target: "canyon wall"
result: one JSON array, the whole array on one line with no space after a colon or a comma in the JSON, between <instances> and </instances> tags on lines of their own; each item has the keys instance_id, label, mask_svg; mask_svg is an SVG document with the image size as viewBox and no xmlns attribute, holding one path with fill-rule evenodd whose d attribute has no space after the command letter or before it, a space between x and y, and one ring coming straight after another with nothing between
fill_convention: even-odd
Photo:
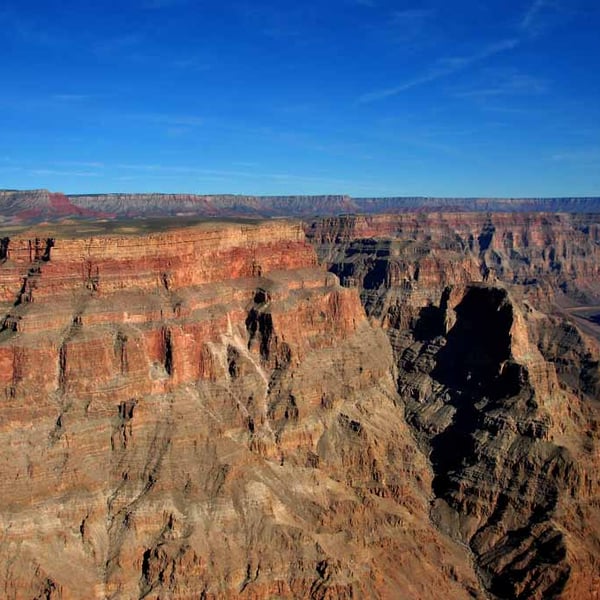
<instances>
[{"instance_id":1,"label":"canyon wall","mask_svg":"<svg viewBox=\"0 0 600 600\"><path fill-rule=\"evenodd\" d=\"M434 598L581 598L600 593L599 359L597 327L586 335L568 315L571 307L599 304L600 224L594 215L431 213L325 218L306 223L287 221L203 223L181 228L168 221L149 235L134 221L84 235L74 227L45 225L0 239L0 445L1 596L8 598Z\"/></svg>"},{"instance_id":2,"label":"canyon wall","mask_svg":"<svg viewBox=\"0 0 600 600\"><path fill-rule=\"evenodd\" d=\"M41 190L24 191L0 190L0 222L26 222L61 219L67 216L82 218L97 217L144 218L183 215L206 217L241 217L245 218L288 217L312 218L316 216L352 214L411 213L427 213L432 211L457 212L537 212L600 213L600 197L550 198L442 198L420 197L356 198L346 195L327 195L263 196L226 194L216 195L139 193L135 194L120 193L104 194L68 195Z\"/></svg>"},{"instance_id":3,"label":"canyon wall","mask_svg":"<svg viewBox=\"0 0 600 600\"><path fill-rule=\"evenodd\" d=\"M598 552L600 548L599 463L600 383L598 338L586 337L567 317L562 308L583 303L599 304L599 221L595 216L431 213L427 214L323 219L307 224L307 233L322 259L347 287L359 290L368 316L385 329L394 351L400 404L420 447L428 456L434 472L431 518L439 529L471 549L482 585L496 598L596 597L600 592Z\"/></svg>"},{"instance_id":4,"label":"canyon wall","mask_svg":"<svg viewBox=\"0 0 600 600\"><path fill-rule=\"evenodd\" d=\"M0 336L0 523L0 590L3 598L297 598L484 597L469 551L432 525L428 513L434 472L414 442L397 395L393 352L384 331L369 324L356 289L340 287L338 278L320 266L298 223L275 221L255 225L211 224L140 235L78 237L27 232L2 240L0 261L0 306L3 315Z\"/></svg>"}]
</instances>

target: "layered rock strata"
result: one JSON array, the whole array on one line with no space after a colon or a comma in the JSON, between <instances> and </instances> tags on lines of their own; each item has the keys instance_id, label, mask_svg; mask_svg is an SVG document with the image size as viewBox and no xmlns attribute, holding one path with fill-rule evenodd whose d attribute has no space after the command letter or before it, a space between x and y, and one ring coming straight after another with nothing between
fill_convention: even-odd
<instances>
[{"instance_id":1,"label":"layered rock strata","mask_svg":"<svg viewBox=\"0 0 600 600\"><path fill-rule=\"evenodd\" d=\"M370 327L356 291L339 286L338 278L320 267L298 224L273 222L250 226L206 225L154 234L88 238L42 237L34 232L3 240L0 270L0 293L3 315L0 336L0 448L1 596L7 598L246 598L481 597L481 590L468 552L430 524L428 510L434 473L413 441L397 396L393 353L383 330Z\"/></svg>"},{"instance_id":2,"label":"layered rock strata","mask_svg":"<svg viewBox=\"0 0 600 600\"><path fill-rule=\"evenodd\" d=\"M23 222L47 219L60 219L66 216L89 217L112 216L123 217L160 217L180 215L191 215L207 217L295 217L312 218L316 215L415 213L438 211L461 213L473 211L480 212L537 212L600 213L600 197L532 198L443 198L421 197L357 198L346 195L278 196L170 194L129 194L125 193L68 195L41 190L24 191L0 190L0 225L3 220Z\"/></svg>"},{"instance_id":3,"label":"layered rock strata","mask_svg":"<svg viewBox=\"0 0 600 600\"><path fill-rule=\"evenodd\" d=\"M321 257L347 286L359 289L367 313L387 330L398 368L397 384L402 407L422 450L427 453L434 471L431 519L443 531L468 547L473 554L481 582L494 598L594 597L599 594L600 507L599 452L600 396L599 348L560 313L555 304L580 301L598 302L598 220L592 216L546 215L472 215L433 214L419 216L355 217L315 221L306 229Z\"/></svg>"}]
</instances>

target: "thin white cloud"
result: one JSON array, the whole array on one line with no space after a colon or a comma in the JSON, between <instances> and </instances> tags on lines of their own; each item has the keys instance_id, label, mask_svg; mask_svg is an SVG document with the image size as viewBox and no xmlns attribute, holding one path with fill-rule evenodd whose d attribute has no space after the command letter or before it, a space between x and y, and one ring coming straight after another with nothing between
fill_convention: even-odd
<instances>
[{"instance_id":1,"label":"thin white cloud","mask_svg":"<svg viewBox=\"0 0 600 600\"><path fill-rule=\"evenodd\" d=\"M218 178L226 180L236 178L255 180L268 180L276 182L307 183L342 186L346 183L344 179L325 176L308 176L300 174L281 172L269 172L249 171L233 169L214 169L182 165L139 164L124 164L113 165L117 170L132 171L134 174L118 176L118 179L123 180L143 178L160 178L170 179L185 175L201 179ZM136 170L140 174L135 174Z\"/></svg>"},{"instance_id":2,"label":"thin white cloud","mask_svg":"<svg viewBox=\"0 0 600 600\"><path fill-rule=\"evenodd\" d=\"M459 98L486 98L498 96L521 95L532 95L544 93L548 88L548 83L544 80L526 74L515 72L497 72L493 71L487 75L485 84L478 86L455 91L453 95Z\"/></svg>"},{"instance_id":3,"label":"thin white cloud","mask_svg":"<svg viewBox=\"0 0 600 600\"><path fill-rule=\"evenodd\" d=\"M238 166L248 168L255 168L259 166L259 163L255 162L243 161L235 161L231 164Z\"/></svg>"},{"instance_id":4,"label":"thin white cloud","mask_svg":"<svg viewBox=\"0 0 600 600\"><path fill-rule=\"evenodd\" d=\"M93 51L100 56L113 56L129 50L140 45L143 40L143 36L139 33L134 32L101 40L97 42L93 45Z\"/></svg>"},{"instance_id":5,"label":"thin white cloud","mask_svg":"<svg viewBox=\"0 0 600 600\"><path fill-rule=\"evenodd\" d=\"M187 58L181 58L172 60L167 62L167 66L183 70L204 71L212 69L212 64L207 61L197 57L189 57Z\"/></svg>"},{"instance_id":6,"label":"thin white cloud","mask_svg":"<svg viewBox=\"0 0 600 600\"><path fill-rule=\"evenodd\" d=\"M193 173L197 171L198 168L186 166L166 166L157 164L122 163L114 165L115 169L136 171L153 172L162 172L185 173Z\"/></svg>"},{"instance_id":7,"label":"thin white cloud","mask_svg":"<svg viewBox=\"0 0 600 600\"><path fill-rule=\"evenodd\" d=\"M62 93L52 94L52 99L62 102L80 102L88 100L93 97L90 95L84 94Z\"/></svg>"},{"instance_id":8,"label":"thin white cloud","mask_svg":"<svg viewBox=\"0 0 600 600\"><path fill-rule=\"evenodd\" d=\"M31 169L30 172L31 174L41 176L53 176L76 177L98 177L99 173L88 171L54 170L56 169L39 168L41 169Z\"/></svg>"},{"instance_id":9,"label":"thin white cloud","mask_svg":"<svg viewBox=\"0 0 600 600\"><path fill-rule=\"evenodd\" d=\"M105 165L103 162L93 161L58 161L53 164L58 166L77 167L89 168L96 169L103 169Z\"/></svg>"},{"instance_id":10,"label":"thin white cloud","mask_svg":"<svg viewBox=\"0 0 600 600\"><path fill-rule=\"evenodd\" d=\"M408 90L439 79L465 69L474 64L482 61L496 54L513 49L519 44L519 40L512 38L490 44L478 52L468 56L444 58L439 60L437 66L433 67L421 75L396 86L363 94L358 100L359 103L369 103L397 95Z\"/></svg>"},{"instance_id":11,"label":"thin white cloud","mask_svg":"<svg viewBox=\"0 0 600 600\"><path fill-rule=\"evenodd\" d=\"M400 23L406 23L414 21L421 21L430 17L436 12L431 9L408 9L406 10L398 10L393 12L392 18L395 22Z\"/></svg>"},{"instance_id":12,"label":"thin white cloud","mask_svg":"<svg viewBox=\"0 0 600 600\"><path fill-rule=\"evenodd\" d=\"M158 113L138 113L140 114L127 115L127 118L152 123L177 127L198 127L204 125L205 121L203 118L193 115L166 114Z\"/></svg>"},{"instance_id":13,"label":"thin white cloud","mask_svg":"<svg viewBox=\"0 0 600 600\"><path fill-rule=\"evenodd\" d=\"M412 51L431 44L436 35L434 31L429 30L432 21L436 14L436 10L429 8L409 8L407 9L399 9L388 12L385 21L365 22L365 30L376 39L392 45L401 44L404 52Z\"/></svg>"},{"instance_id":14,"label":"thin white cloud","mask_svg":"<svg viewBox=\"0 0 600 600\"><path fill-rule=\"evenodd\" d=\"M187 3L188 0L147 0L142 3L142 8L146 10L157 10L165 8L169 8Z\"/></svg>"},{"instance_id":15,"label":"thin white cloud","mask_svg":"<svg viewBox=\"0 0 600 600\"><path fill-rule=\"evenodd\" d=\"M529 37L535 37L548 31L548 29L563 24L571 17L578 14L581 16L586 13L581 3L575 0L571 0L568 3L563 0L532 0L527 9L518 23L519 30Z\"/></svg>"},{"instance_id":16,"label":"thin white cloud","mask_svg":"<svg viewBox=\"0 0 600 600\"><path fill-rule=\"evenodd\" d=\"M46 23L39 23L32 19L33 14L21 13L16 12L13 8L8 7L0 11L0 24L2 24L2 34L15 37L21 41L34 46L41 46L51 48L65 45L65 39L55 31L46 30Z\"/></svg>"},{"instance_id":17,"label":"thin white cloud","mask_svg":"<svg viewBox=\"0 0 600 600\"><path fill-rule=\"evenodd\" d=\"M585 148L587 149L573 150L562 152L552 155L551 160L559 162L563 162L587 164L592 163L600 163L600 148Z\"/></svg>"},{"instance_id":18,"label":"thin white cloud","mask_svg":"<svg viewBox=\"0 0 600 600\"><path fill-rule=\"evenodd\" d=\"M538 16L540 12L544 9L548 2L547 0L534 0L531 4L528 9L525 13L520 23L520 28L529 31L534 26Z\"/></svg>"}]
</instances>

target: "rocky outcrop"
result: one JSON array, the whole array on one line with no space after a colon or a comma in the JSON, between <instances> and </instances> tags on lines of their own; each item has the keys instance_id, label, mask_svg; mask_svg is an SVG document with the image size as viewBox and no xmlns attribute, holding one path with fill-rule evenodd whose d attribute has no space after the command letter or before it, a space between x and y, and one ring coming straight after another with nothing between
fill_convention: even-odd
<instances>
[{"instance_id":1,"label":"rocky outcrop","mask_svg":"<svg viewBox=\"0 0 600 600\"><path fill-rule=\"evenodd\" d=\"M599 593L600 520L598 466L600 372L598 343L564 315L564 307L598 301L599 223L590 215L448 213L320 219L304 226L290 221L203 223L176 228L173 221L135 221L88 224L42 225L0 238L0 524L0 588L5 598L462 598L583 598Z\"/></svg>"},{"instance_id":2,"label":"rocky outcrop","mask_svg":"<svg viewBox=\"0 0 600 600\"><path fill-rule=\"evenodd\" d=\"M430 523L428 509L434 472L416 447L397 396L393 353L383 330L369 325L356 290L341 287L337 277L318 266L315 252L305 241L299 224L278 221L254 225L201 225L140 236L66 237L59 230L51 237L32 231L3 241L0 274L3 317L0 335L1 460L0 469L0 588L5 598L296 598L483 597L469 553Z\"/></svg>"},{"instance_id":3,"label":"rocky outcrop","mask_svg":"<svg viewBox=\"0 0 600 600\"><path fill-rule=\"evenodd\" d=\"M113 216L104 209L97 210L89 208L77 206L71 202L67 196L61 193L55 193L44 190L22 191L0 190L0 224L6 220L10 221L12 217L24 222L48 219L59 219L67 217L86 217L99 218Z\"/></svg>"},{"instance_id":4,"label":"rocky outcrop","mask_svg":"<svg viewBox=\"0 0 600 600\"><path fill-rule=\"evenodd\" d=\"M558 215L468 215L434 214L418 216L352 217L312 222L307 230L320 255L346 286L358 288L368 314L385 328L392 345L398 369L397 385L406 418L434 470L431 518L438 528L472 550L481 582L495 598L592 597L600 591L597 556L600 545L600 521L598 465L600 408L597 403L600 353L597 342L586 337L559 313L555 303L598 299L598 223L595 218Z\"/></svg>"},{"instance_id":5,"label":"rocky outcrop","mask_svg":"<svg viewBox=\"0 0 600 600\"><path fill-rule=\"evenodd\" d=\"M476 281L488 283L499 281L512 286L519 297L528 297L540 308L548 309L559 297L565 301L595 304L600 297L600 219L595 215L537 214L502 213L492 214L469 213L429 213L420 215L408 214L399 215L355 216L317 220L306 224L307 237L315 243L321 258L340 276L344 285L358 286L367 307L385 298L386 305L377 307L377 315L384 315L397 304L405 304L403 325L409 326L408 319L416 316L410 307L420 309L439 301L442 291L449 286L454 288ZM378 294L379 289L387 290L385 294Z\"/></svg>"}]
</instances>

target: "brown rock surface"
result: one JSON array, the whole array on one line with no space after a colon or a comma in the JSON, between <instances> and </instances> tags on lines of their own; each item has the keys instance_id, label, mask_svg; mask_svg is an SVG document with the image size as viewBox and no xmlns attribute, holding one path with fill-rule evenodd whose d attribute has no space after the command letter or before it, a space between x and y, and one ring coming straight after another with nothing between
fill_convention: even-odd
<instances>
[{"instance_id":1,"label":"brown rock surface","mask_svg":"<svg viewBox=\"0 0 600 600\"><path fill-rule=\"evenodd\" d=\"M598 220L595 216L491 214L431 214L324 219L308 225L307 230L320 255L346 286L357 287L369 316L384 326L393 347L398 371L397 386L412 430L434 469L432 519L441 530L471 548L482 584L495 596L505 598L591 598L599 596L600 499L598 429L600 421L599 350L597 340L585 336L562 312L560 307L573 302L599 303Z\"/></svg>"},{"instance_id":2,"label":"brown rock surface","mask_svg":"<svg viewBox=\"0 0 600 600\"><path fill-rule=\"evenodd\" d=\"M74 237L21 234L3 242L0 283L3 317L0 338L0 524L0 596L7 598L316 598L397 597L414 598L482 596L469 552L431 525L428 514L434 473L412 438L396 388L393 354L384 332L368 323L356 290L341 287L336 277L318 266L314 250L305 241L298 223L275 222L252 225L203 225L149 235Z\"/></svg>"},{"instance_id":3,"label":"brown rock surface","mask_svg":"<svg viewBox=\"0 0 600 600\"><path fill-rule=\"evenodd\" d=\"M564 307L600 304L599 220L592 215L424 213L324 219L306 225L310 246L298 222L206 223L140 234L147 221L104 228L89 224L89 235L74 234L74 228L48 225L2 238L0 246L0 449L0 596L10 598L431 598L435 597L586 598L599 594L600 508L599 456L600 382L598 340L581 332L582 317L568 317ZM333 273L318 265L317 253Z\"/></svg>"}]
</instances>

